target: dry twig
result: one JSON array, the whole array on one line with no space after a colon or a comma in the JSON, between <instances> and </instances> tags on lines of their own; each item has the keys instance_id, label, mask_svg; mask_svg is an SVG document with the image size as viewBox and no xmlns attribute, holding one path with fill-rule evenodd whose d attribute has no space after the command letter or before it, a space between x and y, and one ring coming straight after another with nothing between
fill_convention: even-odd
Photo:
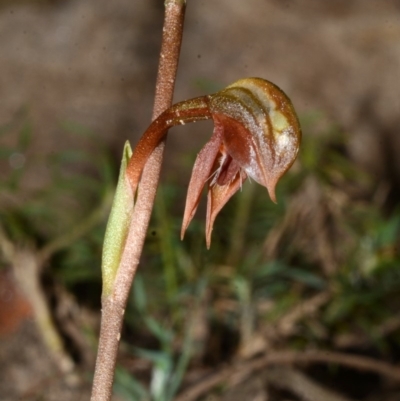
<instances>
[{"instance_id":1,"label":"dry twig","mask_svg":"<svg viewBox=\"0 0 400 401\"><path fill-rule=\"evenodd\" d=\"M269 366L280 365L309 364L321 363L336 364L352 368L363 371L367 371L382 375L394 380L400 381L400 368L387 363L375 360L371 358L360 356L350 355L342 353L319 351L314 351L296 352L289 351L285 352L274 352L247 362L241 361L231 366L227 367L215 372L203 380L184 391L177 397L175 401L194 401L200 396L205 394L214 387L223 383L229 379L236 384L246 379L249 375L264 369Z\"/></svg>"},{"instance_id":2,"label":"dry twig","mask_svg":"<svg viewBox=\"0 0 400 401\"><path fill-rule=\"evenodd\" d=\"M268 382L274 386L287 390L294 394L298 395L303 401L351 401L350 399L322 386L299 371L294 369L278 367L280 368L272 368L268 369L264 376Z\"/></svg>"},{"instance_id":3,"label":"dry twig","mask_svg":"<svg viewBox=\"0 0 400 401\"><path fill-rule=\"evenodd\" d=\"M277 323L275 331L277 335L286 337L293 334L297 323L306 317L310 317L316 313L318 309L325 305L331 298L332 294L330 291L321 292L314 296L301 302L292 309L280 319Z\"/></svg>"},{"instance_id":4,"label":"dry twig","mask_svg":"<svg viewBox=\"0 0 400 401\"><path fill-rule=\"evenodd\" d=\"M0 249L5 259L12 267L14 275L20 288L31 305L36 323L44 342L57 366L64 374L69 373L73 370L74 364L72 360L64 349L63 342L54 324L50 309L40 283L40 273L42 269L42 265L37 256L37 250L27 247L19 247L12 243L4 231L0 226ZM71 380L76 381L72 376Z\"/></svg>"}]
</instances>

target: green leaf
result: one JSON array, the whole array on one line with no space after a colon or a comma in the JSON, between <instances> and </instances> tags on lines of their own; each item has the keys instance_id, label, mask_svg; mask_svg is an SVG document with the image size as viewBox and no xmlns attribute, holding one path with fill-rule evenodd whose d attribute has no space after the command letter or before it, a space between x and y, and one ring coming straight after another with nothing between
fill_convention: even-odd
<instances>
[{"instance_id":1,"label":"green leaf","mask_svg":"<svg viewBox=\"0 0 400 401\"><path fill-rule=\"evenodd\" d=\"M312 287L319 289L323 289L326 285L323 279L314 274L298 268L290 268L285 271L285 275L289 278L295 281L301 282Z\"/></svg>"},{"instance_id":2,"label":"green leaf","mask_svg":"<svg viewBox=\"0 0 400 401\"><path fill-rule=\"evenodd\" d=\"M132 151L128 140L124 147L119 177L115 195L109 219L107 225L103 247L102 262L103 290L103 296L107 297L112 291L114 281L119 265L126 240L133 211L134 201L133 193L126 174L126 170L128 162L132 154Z\"/></svg>"},{"instance_id":3,"label":"green leaf","mask_svg":"<svg viewBox=\"0 0 400 401\"><path fill-rule=\"evenodd\" d=\"M162 351L150 350L140 348L136 348L136 354L141 357L146 359L154 363L158 368L162 369L167 372L171 372L170 371L172 367L172 359L171 355Z\"/></svg>"},{"instance_id":4,"label":"green leaf","mask_svg":"<svg viewBox=\"0 0 400 401\"><path fill-rule=\"evenodd\" d=\"M115 375L115 379L114 390L128 400L135 401L140 401L149 400L150 398L149 394L142 384L135 379L128 371L120 367L117 367Z\"/></svg>"},{"instance_id":5,"label":"green leaf","mask_svg":"<svg viewBox=\"0 0 400 401\"><path fill-rule=\"evenodd\" d=\"M93 135L93 132L88 128L84 125L78 123L74 121L64 121L62 124L62 128L66 131L75 135L83 137L89 137Z\"/></svg>"},{"instance_id":6,"label":"green leaf","mask_svg":"<svg viewBox=\"0 0 400 401\"><path fill-rule=\"evenodd\" d=\"M25 121L20 131L18 141L19 148L23 151L27 150L31 142L32 136L32 129L31 125L29 121Z\"/></svg>"},{"instance_id":7,"label":"green leaf","mask_svg":"<svg viewBox=\"0 0 400 401\"><path fill-rule=\"evenodd\" d=\"M0 147L0 159L8 159L14 152L15 154L15 149L13 148L2 147L1 149Z\"/></svg>"},{"instance_id":8,"label":"green leaf","mask_svg":"<svg viewBox=\"0 0 400 401\"><path fill-rule=\"evenodd\" d=\"M164 327L153 318L150 316L146 316L144 319L147 327L152 333L162 344L164 348L168 348L170 344L173 337L173 333L171 331Z\"/></svg>"},{"instance_id":9,"label":"green leaf","mask_svg":"<svg viewBox=\"0 0 400 401\"><path fill-rule=\"evenodd\" d=\"M395 243L399 235L400 231L400 215L395 215L393 218L386 222L381 228L378 233L378 238L377 242L380 247L388 246Z\"/></svg>"}]
</instances>

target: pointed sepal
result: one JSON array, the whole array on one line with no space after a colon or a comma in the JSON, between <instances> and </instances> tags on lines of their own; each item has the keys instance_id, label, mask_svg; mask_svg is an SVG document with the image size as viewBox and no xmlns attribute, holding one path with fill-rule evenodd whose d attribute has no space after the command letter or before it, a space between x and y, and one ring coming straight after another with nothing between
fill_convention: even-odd
<instances>
[{"instance_id":1,"label":"pointed sepal","mask_svg":"<svg viewBox=\"0 0 400 401\"><path fill-rule=\"evenodd\" d=\"M210 139L198 154L194 164L191 177L188 188L184 214L181 232L181 239L183 239L185 232L193 217L197 209L203 188L208 181L213 179L212 174L213 167L219 151L221 143L222 127L218 126L215 126L213 135Z\"/></svg>"},{"instance_id":2,"label":"pointed sepal","mask_svg":"<svg viewBox=\"0 0 400 401\"><path fill-rule=\"evenodd\" d=\"M211 236L213 228L214 223L217 216L220 211L234 194L239 190L247 176L244 172L238 171L234 178L230 182L223 185L216 183L209 188L207 204L206 229L205 233L206 235L206 241L207 249L209 249L211 245Z\"/></svg>"}]
</instances>

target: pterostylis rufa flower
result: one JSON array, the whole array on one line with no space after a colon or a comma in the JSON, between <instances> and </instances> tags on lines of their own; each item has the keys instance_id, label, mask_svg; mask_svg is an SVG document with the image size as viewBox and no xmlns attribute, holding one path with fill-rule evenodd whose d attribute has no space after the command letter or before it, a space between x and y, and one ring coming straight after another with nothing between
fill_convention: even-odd
<instances>
[{"instance_id":1,"label":"pterostylis rufa flower","mask_svg":"<svg viewBox=\"0 0 400 401\"><path fill-rule=\"evenodd\" d=\"M289 98L275 85L268 81L258 78L246 78L238 81L217 93L177 103L160 115L148 128L138 143L129 161L126 171L134 196L138 189L141 173L148 158L170 127L200 120L214 119L214 131L210 139L199 153L195 162L188 190L181 234L182 238L197 209L204 186L208 186L208 197L206 227L206 244L210 247L213 224L217 215L221 209L248 177L266 187L272 200L276 202L275 188L278 181L293 163L297 155L301 139L301 131L297 116Z\"/></svg>"}]
</instances>

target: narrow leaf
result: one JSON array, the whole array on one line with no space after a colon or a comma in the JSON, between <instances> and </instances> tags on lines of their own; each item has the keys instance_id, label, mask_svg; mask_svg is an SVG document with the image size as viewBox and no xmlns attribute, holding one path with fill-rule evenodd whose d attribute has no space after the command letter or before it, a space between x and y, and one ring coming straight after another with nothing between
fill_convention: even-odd
<instances>
[{"instance_id":1,"label":"narrow leaf","mask_svg":"<svg viewBox=\"0 0 400 401\"><path fill-rule=\"evenodd\" d=\"M111 294L115 277L116 275L124 248L133 211L134 201L133 193L126 174L126 170L128 162L132 154L132 151L128 140L124 147L120 171L115 195L109 219L107 225L103 247L102 262L103 294L104 298Z\"/></svg>"}]
</instances>

